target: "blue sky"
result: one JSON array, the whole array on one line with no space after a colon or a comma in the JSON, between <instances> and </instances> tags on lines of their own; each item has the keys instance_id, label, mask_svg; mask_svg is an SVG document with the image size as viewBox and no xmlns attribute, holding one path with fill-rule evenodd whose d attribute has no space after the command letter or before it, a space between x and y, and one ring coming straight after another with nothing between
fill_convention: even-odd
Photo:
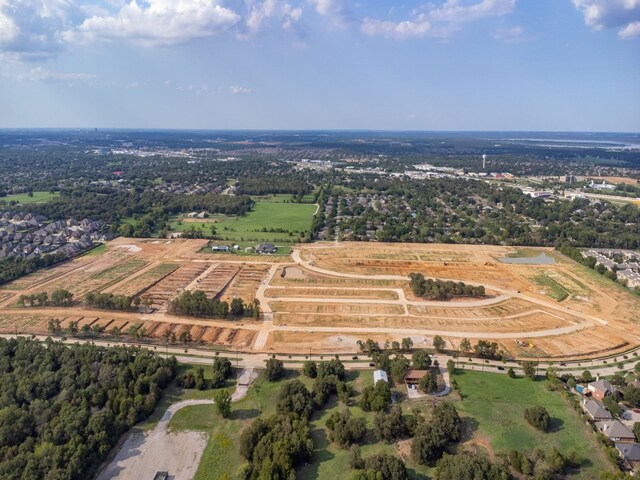
<instances>
[{"instance_id":1,"label":"blue sky","mask_svg":"<svg viewBox=\"0 0 640 480\"><path fill-rule=\"evenodd\" d=\"M99 0L92 2L69 0L0 0L0 128L39 127L96 127L239 129L316 129L640 131L640 0L435 0L419 1L283 0Z\"/></svg>"}]
</instances>

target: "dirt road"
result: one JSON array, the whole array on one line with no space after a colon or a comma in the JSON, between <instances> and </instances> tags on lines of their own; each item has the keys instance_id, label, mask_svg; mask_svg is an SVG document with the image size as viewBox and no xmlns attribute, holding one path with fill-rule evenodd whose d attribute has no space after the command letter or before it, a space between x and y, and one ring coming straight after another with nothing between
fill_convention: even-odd
<instances>
[{"instance_id":1,"label":"dirt road","mask_svg":"<svg viewBox=\"0 0 640 480\"><path fill-rule=\"evenodd\" d=\"M200 462L201 457L207 442L207 435L201 432L186 432L168 433L168 426L171 419L178 410L193 405L212 404L214 400L186 400L172 405L167 410L158 424L151 432L136 432L129 435L111 463L97 476L96 480L125 479L153 479L157 471L167 471L173 480L190 480L194 477Z\"/></svg>"}]
</instances>

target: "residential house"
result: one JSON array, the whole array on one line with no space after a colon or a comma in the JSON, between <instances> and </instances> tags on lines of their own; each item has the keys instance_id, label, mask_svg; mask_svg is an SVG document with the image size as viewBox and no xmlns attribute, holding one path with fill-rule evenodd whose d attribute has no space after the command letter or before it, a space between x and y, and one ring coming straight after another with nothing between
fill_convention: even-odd
<instances>
[{"instance_id":1,"label":"residential house","mask_svg":"<svg viewBox=\"0 0 640 480\"><path fill-rule=\"evenodd\" d=\"M591 393L593 397L599 400L603 400L607 396L614 394L616 391L615 387L612 384L605 380L598 380L588 384L587 389Z\"/></svg>"},{"instance_id":2,"label":"residential house","mask_svg":"<svg viewBox=\"0 0 640 480\"><path fill-rule=\"evenodd\" d=\"M276 247L271 243L260 243L256 248L256 252L260 254L275 254L277 251L277 247Z\"/></svg>"},{"instance_id":3,"label":"residential house","mask_svg":"<svg viewBox=\"0 0 640 480\"><path fill-rule=\"evenodd\" d=\"M640 467L640 444L636 443L616 443L615 446L624 462L627 467L635 471Z\"/></svg>"},{"instance_id":4,"label":"residential house","mask_svg":"<svg viewBox=\"0 0 640 480\"><path fill-rule=\"evenodd\" d=\"M635 436L632 431L618 420L596 422L596 428L611 440L617 443L633 443L635 440Z\"/></svg>"},{"instance_id":5,"label":"residential house","mask_svg":"<svg viewBox=\"0 0 640 480\"><path fill-rule=\"evenodd\" d=\"M405 376L405 382L408 387L414 386L419 384L420 380L430 371L427 370L408 370Z\"/></svg>"},{"instance_id":6,"label":"residential house","mask_svg":"<svg viewBox=\"0 0 640 480\"><path fill-rule=\"evenodd\" d=\"M604 408L604 407L600 402L590 399L584 399L582 406L583 410L595 421L601 421L612 420L612 416L610 412Z\"/></svg>"}]
</instances>

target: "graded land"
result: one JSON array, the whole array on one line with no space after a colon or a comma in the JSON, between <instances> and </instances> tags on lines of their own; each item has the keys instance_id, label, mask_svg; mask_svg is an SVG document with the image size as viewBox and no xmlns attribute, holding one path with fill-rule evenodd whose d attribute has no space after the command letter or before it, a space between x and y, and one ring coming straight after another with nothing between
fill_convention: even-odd
<instances>
[{"instance_id":1,"label":"graded land","mask_svg":"<svg viewBox=\"0 0 640 480\"><path fill-rule=\"evenodd\" d=\"M290 256L246 255L208 252L206 240L119 238L83 256L0 286L0 333L25 333L46 334L49 320L57 317L65 329L73 320L84 326L119 327L123 333L135 327L144 333L144 341L160 341L170 333L190 332L192 344L267 353L356 353L356 341L371 338L382 343L411 336L416 348L430 347L435 334L444 337L448 349L458 349L462 338L493 340L513 358L576 359L612 355L632 348L640 343L640 330L637 324L640 299L621 286L551 249L437 244L328 243L296 244ZM168 314L167 303L184 290L204 290L208 296L228 301L240 297L246 302L260 300L262 319L193 318ZM413 296L407 275L417 271L429 277L485 286L487 296L435 302ZM141 297L151 305L136 311L109 311L87 308L83 296L90 291ZM51 291L63 287L75 294L73 307L18 307L18 296ZM544 252L545 263L503 263L499 260L506 257L535 258Z\"/></svg>"}]
</instances>

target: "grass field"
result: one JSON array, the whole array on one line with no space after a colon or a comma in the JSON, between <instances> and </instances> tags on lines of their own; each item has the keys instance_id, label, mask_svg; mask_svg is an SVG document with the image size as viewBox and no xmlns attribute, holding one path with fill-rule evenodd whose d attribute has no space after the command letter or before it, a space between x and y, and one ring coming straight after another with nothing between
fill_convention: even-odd
<instances>
[{"instance_id":1,"label":"grass field","mask_svg":"<svg viewBox=\"0 0 640 480\"><path fill-rule=\"evenodd\" d=\"M53 193L41 191L37 191L33 192L33 196L29 196L28 194L24 193L25 194L12 195L5 197L0 197L0 201L4 201L9 202L13 201L24 204L46 203L60 196L59 192Z\"/></svg>"},{"instance_id":2,"label":"grass field","mask_svg":"<svg viewBox=\"0 0 640 480\"><path fill-rule=\"evenodd\" d=\"M557 301L560 302L564 300L569 296L569 292L560 284L549 276L545 274L538 275L532 279L539 285L545 288L546 293L551 297Z\"/></svg>"},{"instance_id":3,"label":"grass field","mask_svg":"<svg viewBox=\"0 0 640 480\"><path fill-rule=\"evenodd\" d=\"M217 414L213 405L202 405L189 407L177 412L169 427L174 431L196 430L208 433L209 440L196 475L195 480L217 480L221 478L234 478L239 467L245 460L239 453L239 440L242 432L257 416L267 417L275 412L275 399L283 383L298 378L310 388L313 381L296 373L289 371L286 379L271 384L260 377L250 389L246 398L233 404L231 418L224 420ZM326 426L327 418L335 411L343 408L333 397L324 409L312 415L310 423L311 435L314 441L315 451L311 462L297 471L297 478L306 479L345 478L350 470L348 463L350 451L335 446L329 441ZM363 412L357 405L348 408L353 416L365 418L369 430L362 448L363 457L379 453L398 454L395 445L376 441L371 431L375 414ZM348 373L347 380L354 383L358 391L372 383L372 375L370 371L354 371ZM407 467L411 479L425 479L430 469L415 464L408 459Z\"/></svg>"},{"instance_id":4,"label":"grass field","mask_svg":"<svg viewBox=\"0 0 640 480\"><path fill-rule=\"evenodd\" d=\"M544 449L554 446L564 453L575 450L583 463L580 473L571 478L589 479L598 478L600 473L611 469L602 449L596 442L595 436L569 404L559 393L547 391L543 382L534 382L524 378L510 379L506 375L465 371L457 374L455 378L463 395L463 400L455 405L461 413L477 421L477 431L474 436L478 434L489 438L495 453L506 453L510 450L530 451L538 447ZM540 404L547 409L552 419L552 431L548 433L539 432L527 423L523 416L525 408Z\"/></svg>"},{"instance_id":5,"label":"grass field","mask_svg":"<svg viewBox=\"0 0 640 480\"><path fill-rule=\"evenodd\" d=\"M184 217L174 217L170 223L172 229L179 232L193 227L202 229L206 235L210 235L211 225L215 225L217 231L216 235L221 238L220 242L233 242L238 244L242 247L253 246L261 242L269 242L279 245L291 245L304 232L310 229L313 216L317 206L310 204L284 203L291 197L287 195L282 195L265 198L258 198L253 210L245 215L239 217L235 216L213 215L207 222L185 221ZM262 231L271 229L280 231ZM217 220L216 224L211 222Z\"/></svg>"}]
</instances>

